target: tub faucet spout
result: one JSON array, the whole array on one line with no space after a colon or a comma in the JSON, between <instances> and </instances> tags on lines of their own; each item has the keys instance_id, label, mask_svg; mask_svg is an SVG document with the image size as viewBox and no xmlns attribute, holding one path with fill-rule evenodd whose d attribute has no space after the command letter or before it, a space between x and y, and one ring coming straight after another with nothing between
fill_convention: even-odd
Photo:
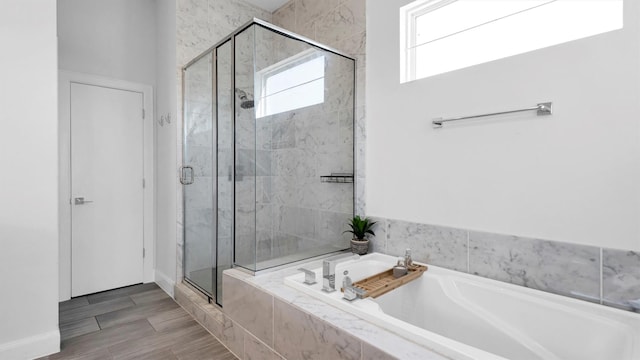
<instances>
[{"instance_id":1,"label":"tub faucet spout","mask_svg":"<svg viewBox=\"0 0 640 360\"><path fill-rule=\"evenodd\" d=\"M323 286L322 290L326 292L331 292L336 291L335 286L335 268L338 263L346 261L351 260L359 259L360 256L355 254L349 254L345 255L339 255L323 260Z\"/></svg>"}]
</instances>

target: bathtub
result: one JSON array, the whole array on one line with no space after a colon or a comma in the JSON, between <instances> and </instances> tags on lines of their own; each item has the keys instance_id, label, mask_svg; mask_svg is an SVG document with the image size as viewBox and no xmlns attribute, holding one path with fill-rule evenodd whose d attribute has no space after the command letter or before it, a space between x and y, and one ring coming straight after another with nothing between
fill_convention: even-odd
<instances>
[{"instance_id":1,"label":"bathtub","mask_svg":"<svg viewBox=\"0 0 640 360\"><path fill-rule=\"evenodd\" d=\"M316 272L317 284L305 285L303 273L285 277L285 283L294 288L453 359L578 360L640 360L640 315L574 299L445 269L430 265L429 270L417 279L376 299L368 298L350 302L343 299L340 291L326 293L322 291L322 268L308 269ZM345 269L354 281L388 269L396 263L396 257L375 253L336 265L336 288L340 289Z\"/></svg>"}]
</instances>

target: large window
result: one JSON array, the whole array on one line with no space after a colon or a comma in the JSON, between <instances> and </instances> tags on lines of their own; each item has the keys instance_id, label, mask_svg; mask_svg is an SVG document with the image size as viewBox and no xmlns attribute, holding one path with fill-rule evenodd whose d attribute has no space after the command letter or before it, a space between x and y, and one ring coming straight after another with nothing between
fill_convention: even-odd
<instances>
[{"instance_id":1,"label":"large window","mask_svg":"<svg viewBox=\"0 0 640 360\"><path fill-rule=\"evenodd\" d=\"M623 0L418 0L400 8L401 38L401 82L407 82L535 50L622 28L623 24Z\"/></svg>"},{"instance_id":2,"label":"large window","mask_svg":"<svg viewBox=\"0 0 640 360\"><path fill-rule=\"evenodd\" d=\"M313 51L299 54L264 70L258 72L258 94L257 117L262 117L317 104L324 102L324 91L325 57L319 52Z\"/></svg>"}]
</instances>

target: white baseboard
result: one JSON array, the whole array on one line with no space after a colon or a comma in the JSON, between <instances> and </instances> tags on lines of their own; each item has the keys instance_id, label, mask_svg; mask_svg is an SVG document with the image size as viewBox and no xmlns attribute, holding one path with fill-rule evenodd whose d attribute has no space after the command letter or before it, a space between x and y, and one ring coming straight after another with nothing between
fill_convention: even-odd
<instances>
[{"instance_id":1,"label":"white baseboard","mask_svg":"<svg viewBox=\"0 0 640 360\"><path fill-rule=\"evenodd\" d=\"M157 270L155 272L155 281L160 287L162 289L170 296L173 298L174 296L174 291L175 281L170 278L163 273Z\"/></svg>"},{"instance_id":2,"label":"white baseboard","mask_svg":"<svg viewBox=\"0 0 640 360\"><path fill-rule=\"evenodd\" d=\"M18 360L33 359L53 354L60 351L60 332L57 330L49 332L3 344L0 344L0 359L7 360Z\"/></svg>"}]
</instances>

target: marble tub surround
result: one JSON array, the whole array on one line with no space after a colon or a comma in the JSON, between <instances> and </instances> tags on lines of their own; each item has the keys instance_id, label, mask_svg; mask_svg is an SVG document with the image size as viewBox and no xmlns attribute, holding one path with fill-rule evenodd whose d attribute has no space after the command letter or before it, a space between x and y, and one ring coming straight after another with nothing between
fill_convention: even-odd
<instances>
[{"instance_id":1,"label":"marble tub surround","mask_svg":"<svg viewBox=\"0 0 640 360\"><path fill-rule=\"evenodd\" d=\"M467 231L459 229L406 222L397 220L391 220L387 222L387 229L386 234L389 239L402 239L402 241L388 241L386 248L388 253L393 254L404 255L406 249L411 248L413 258L438 266L460 271L467 271L467 261L466 257L467 251L468 235Z\"/></svg>"},{"instance_id":2,"label":"marble tub surround","mask_svg":"<svg viewBox=\"0 0 640 360\"><path fill-rule=\"evenodd\" d=\"M184 284L177 284L174 290L175 301L180 305L197 321L224 345L235 355L240 359L244 359L245 338L245 331L227 317L224 314L218 306L211 304L196 290Z\"/></svg>"},{"instance_id":3,"label":"marble tub surround","mask_svg":"<svg viewBox=\"0 0 640 360\"><path fill-rule=\"evenodd\" d=\"M252 276L237 270L229 270L224 272L225 292L225 305L237 301L237 306L231 308L227 305L222 309L215 305L208 304L202 296L186 285L182 284L176 286L176 300L240 359L345 359L364 360L375 359L442 360L447 358L319 300L297 291L284 284L284 278L298 272L295 267L256 276ZM303 266L313 268L321 265L321 261L313 261Z\"/></svg>"},{"instance_id":4,"label":"marble tub surround","mask_svg":"<svg viewBox=\"0 0 640 360\"><path fill-rule=\"evenodd\" d=\"M295 290L284 284L284 277L300 272L296 269L301 266L312 268L321 266L322 260L316 260L305 264L257 276L251 276L236 270L225 271L229 287L240 280L273 296L274 300L274 350L288 359L352 359L359 354L355 359L370 359L365 354L374 354L380 359L446 359L442 355L420 346L388 331L321 301ZM328 341L323 337L331 337L337 333L346 336L347 340L334 342ZM301 343L292 344L293 340L283 341L287 339L299 339ZM353 345L354 341L359 344L359 351ZM294 314L283 316L284 312ZM300 327L299 322L307 325ZM280 331L285 335L278 335Z\"/></svg>"},{"instance_id":5,"label":"marble tub surround","mask_svg":"<svg viewBox=\"0 0 640 360\"><path fill-rule=\"evenodd\" d=\"M273 297L266 293L244 282L236 281L228 276L223 276L223 288L225 289L223 297L224 309L225 313L242 325L258 339L267 344L273 344L273 330L272 326L274 317L274 312Z\"/></svg>"},{"instance_id":6,"label":"marble tub surround","mask_svg":"<svg viewBox=\"0 0 640 360\"><path fill-rule=\"evenodd\" d=\"M603 273L603 302L608 305L634 311L640 312L640 252L609 249L602 249ZM629 301L634 302L633 306Z\"/></svg>"},{"instance_id":7,"label":"marble tub surround","mask_svg":"<svg viewBox=\"0 0 640 360\"><path fill-rule=\"evenodd\" d=\"M275 336L274 348L286 358L291 359L307 358L314 359L361 359L361 345L358 339L323 321L319 321L309 314L279 299L274 299L274 329L278 329Z\"/></svg>"},{"instance_id":8,"label":"marble tub surround","mask_svg":"<svg viewBox=\"0 0 640 360\"><path fill-rule=\"evenodd\" d=\"M448 227L373 217L378 223L374 229L376 234L371 243L374 251L396 256L402 256L406 248L411 248L414 259L442 267L557 294L628 310L634 310L629 301L640 299L640 253L631 251L615 250L562 242L467 230Z\"/></svg>"},{"instance_id":9,"label":"marble tub surround","mask_svg":"<svg viewBox=\"0 0 640 360\"><path fill-rule=\"evenodd\" d=\"M469 232L469 273L531 288L592 301L599 302L600 298L600 256L598 248L543 240L478 232Z\"/></svg>"}]
</instances>

